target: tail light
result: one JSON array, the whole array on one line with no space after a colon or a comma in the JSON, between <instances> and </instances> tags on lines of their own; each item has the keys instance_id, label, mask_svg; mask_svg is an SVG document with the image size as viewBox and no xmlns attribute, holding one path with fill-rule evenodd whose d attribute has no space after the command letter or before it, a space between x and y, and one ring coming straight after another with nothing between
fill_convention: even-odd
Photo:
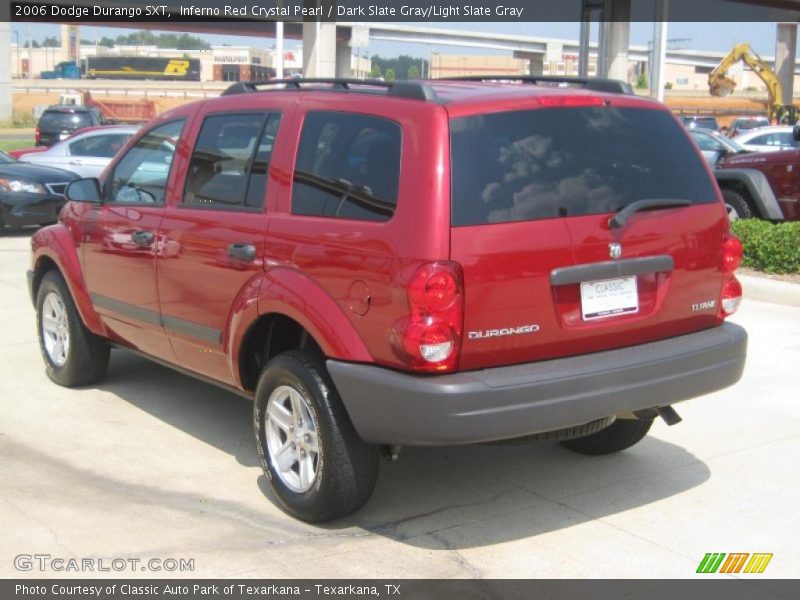
<instances>
[{"instance_id":1,"label":"tail light","mask_svg":"<svg viewBox=\"0 0 800 600\"><path fill-rule=\"evenodd\" d=\"M408 284L409 315L396 324L393 333L393 345L410 367L418 371L435 372L445 372L456 370L461 345L463 322L463 282L461 268L457 263L443 261L424 264L415 271Z\"/></svg>"},{"instance_id":2,"label":"tail light","mask_svg":"<svg viewBox=\"0 0 800 600\"><path fill-rule=\"evenodd\" d=\"M741 303L742 295L742 288L741 284L735 276L734 272L741 264L743 257L743 247L739 239L734 235L729 232L724 235L721 268L723 272L723 283L720 300L720 316L724 318L734 314L738 309Z\"/></svg>"},{"instance_id":3,"label":"tail light","mask_svg":"<svg viewBox=\"0 0 800 600\"><path fill-rule=\"evenodd\" d=\"M37 145L37 147L40 143L40 131L38 125L35 129L34 133L35 139L35 145Z\"/></svg>"},{"instance_id":4,"label":"tail light","mask_svg":"<svg viewBox=\"0 0 800 600\"><path fill-rule=\"evenodd\" d=\"M723 243L722 264L722 271L726 273L731 273L737 269L740 265L743 257L743 247L740 240L734 235L730 233L726 233Z\"/></svg>"},{"instance_id":5,"label":"tail light","mask_svg":"<svg viewBox=\"0 0 800 600\"><path fill-rule=\"evenodd\" d=\"M742 288L741 284L735 276L731 275L724 285L722 291L720 305L723 317L729 316L736 312L740 305L742 297Z\"/></svg>"}]
</instances>

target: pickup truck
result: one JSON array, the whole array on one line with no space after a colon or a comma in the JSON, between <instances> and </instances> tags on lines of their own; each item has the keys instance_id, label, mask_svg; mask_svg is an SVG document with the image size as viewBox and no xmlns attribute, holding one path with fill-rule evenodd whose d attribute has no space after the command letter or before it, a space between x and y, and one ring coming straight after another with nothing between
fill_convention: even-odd
<instances>
[{"instance_id":1,"label":"pickup truck","mask_svg":"<svg viewBox=\"0 0 800 600\"><path fill-rule=\"evenodd\" d=\"M795 169L800 168L800 148L772 152L736 153L724 155L716 163L714 174L723 196L729 216L733 220L740 218L760 218L773 221L800 220L800 187ZM793 134L794 140L800 140L800 126L795 126Z\"/></svg>"},{"instance_id":2,"label":"pickup truck","mask_svg":"<svg viewBox=\"0 0 800 600\"><path fill-rule=\"evenodd\" d=\"M773 152L741 154L723 158L717 165L715 176L728 206L729 213L732 217L731 208L735 211L738 218L757 217L774 221L789 220L800 220L800 181L797 174L800 169L800 149L790 149Z\"/></svg>"}]
</instances>

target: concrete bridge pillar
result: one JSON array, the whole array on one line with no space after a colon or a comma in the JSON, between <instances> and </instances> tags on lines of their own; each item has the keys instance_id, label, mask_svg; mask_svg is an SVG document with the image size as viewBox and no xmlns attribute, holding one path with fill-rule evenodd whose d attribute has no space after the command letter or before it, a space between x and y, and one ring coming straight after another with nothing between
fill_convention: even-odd
<instances>
[{"instance_id":1,"label":"concrete bridge pillar","mask_svg":"<svg viewBox=\"0 0 800 600\"><path fill-rule=\"evenodd\" d=\"M775 61L775 71L779 79L782 86L782 97L779 101L784 105L788 105L792 104L793 98L794 74L795 70L795 61L797 42L797 23L778 23L777 27Z\"/></svg>"},{"instance_id":2,"label":"concrete bridge pillar","mask_svg":"<svg viewBox=\"0 0 800 600\"><path fill-rule=\"evenodd\" d=\"M304 76L308 78L332 78L336 76L337 59L336 30L336 22L304 22L303 27L303 68Z\"/></svg>"},{"instance_id":3,"label":"concrete bridge pillar","mask_svg":"<svg viewBox=\"0 0 800 600\"><path fill-rule=\"evenodd\" d=\"M607 6L603 16L600 54L602 58L601 63L604 72L598 69L598 76L628 81L629 58L628 56L630 29L631 0L607 0Z\"/></svg>"},{"instance_id":4,"label":"concrete bridge pillar","mask_svg":"<svg viewBox=\"0 0 800 600\"><path fill-rule=\"evenodd\" d=\"M11 59L12 55L11 46L11 31L10 22L0 22L0 121L11 121L13 114L12 86L11 77Z\"/></svg>"}]
</instances>

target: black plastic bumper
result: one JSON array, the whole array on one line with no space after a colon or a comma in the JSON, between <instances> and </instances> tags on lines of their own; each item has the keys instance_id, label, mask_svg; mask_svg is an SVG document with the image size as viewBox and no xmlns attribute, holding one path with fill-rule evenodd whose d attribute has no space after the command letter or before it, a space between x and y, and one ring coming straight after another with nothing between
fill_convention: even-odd
<instances>
[{"instance_id":1,"label":"black plastic bumper","mask_svg":"<svg viewBox=\"0 0 800 600\"><path fill-rule=\"evenodd\" d=\"M437 376L412 375L374 366L329 360L327 366L354 425L361 438L370 443L409 445L445 445L506 439L583 424L601 418L647 408L669 405L730 386L739 380L744 369L747 343L747 332L738 325L727 323L713 329L632 347L548 361Z\"/></svg>"}]
</instances>

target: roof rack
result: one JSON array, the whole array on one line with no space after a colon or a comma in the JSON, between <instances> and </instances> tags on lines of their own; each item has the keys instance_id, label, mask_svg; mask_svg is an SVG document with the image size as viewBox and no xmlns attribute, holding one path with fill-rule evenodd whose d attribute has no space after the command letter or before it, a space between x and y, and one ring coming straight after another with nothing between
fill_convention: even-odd
<instances>
[{"instance_id":1,"label":"roof rack","mask_svg":"<svg viewBox=\"0 0 800 600\"><path fill-rule=\"evenodd\" d=\"M386 90L387 96L428 101L436 101L440 100L431 86L425 83L412 81L397 81L389 82L369 79L367 80L336 78L310 78L298 79L292 78L290 79L278 79L250 82L239 82L232 85L223 92L222 96L260 91L260 88L268 88L272 86L282 86L266 91L300 90L308 88L313 89L313 84L330 84L331 88L322 88L337 91L347 91L362 92L366 90L358 88L382 88Z\"/></svg>"},{"instance_id":2,"label":"roof rack","mask_svg":"<svg viewBox=\"0 0 800 600\"><path fill-rule=\"evenodd\" d=\"M633 87L627 82L612 79L596 78L547 76L501 75L486 75L484 76L461 76L440 78L447 81L500 82L521 82L533 84L550 83L582 86L586 89L594 91L634 95Z\"/></svg>"}]
</instances>

